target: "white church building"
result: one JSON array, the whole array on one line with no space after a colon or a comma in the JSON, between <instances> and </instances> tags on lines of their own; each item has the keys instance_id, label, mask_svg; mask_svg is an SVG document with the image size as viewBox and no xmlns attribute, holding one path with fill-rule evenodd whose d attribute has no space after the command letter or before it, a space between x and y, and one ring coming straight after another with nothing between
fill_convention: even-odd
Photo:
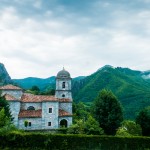
<instances>
[{"instance_id":1,"label":"white church building","mask_svg":"<svg viewBox=\"0 0 150 150\"><path fill-rule=\"evenodd\" d=\"M0 87L3 96L5 96L6 100L9 102L10 108L11 113L13 117L13 121L16 127L20 129L34 130L49 129L57 129L61 127L62 126L67 127L71 125L72 123L72 101L71 84L71 80L70 73L63 68L63 70L59 71L56 78L56 85L55 96L41 95L35 95L27 93L24 93L22 89L19 87L11 85L7 85ZM28 126L26 128L24 122L26 121L28 122Z\"/></svg>"}]
</instances>

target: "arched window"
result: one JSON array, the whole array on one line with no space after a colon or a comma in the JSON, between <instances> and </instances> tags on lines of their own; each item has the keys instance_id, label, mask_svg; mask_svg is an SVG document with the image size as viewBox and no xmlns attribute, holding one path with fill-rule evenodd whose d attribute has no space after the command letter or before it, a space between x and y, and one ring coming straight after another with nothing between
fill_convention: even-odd
<instances>
[{"instance_id":1,"label":"arched window","mask_svg":"<svg viewBox=\"0 0 150 150\"><path fill-rule=\"evenodd\" d=\"M65 94L63 94L62 97L65 97Z\"/></svg>"},{"instance_id":2,"label":"arched window","mask_svg":"<svg viewBox=\"0 0 150 150\"><path fill-rule=\"evenodd\" d=\"M30 106L26 109L29 110L34 110L36 109L32 106Z\"/></svg>"},{"instance_id":3,"label":"arched window","mask_svg":"<svg viewBox=\"0 0 150 150\"><path fill-rule=\"evenodd\" d=\"M62 83L62 88L65 88L65 82Z\"/></svg>"}]
</instances>

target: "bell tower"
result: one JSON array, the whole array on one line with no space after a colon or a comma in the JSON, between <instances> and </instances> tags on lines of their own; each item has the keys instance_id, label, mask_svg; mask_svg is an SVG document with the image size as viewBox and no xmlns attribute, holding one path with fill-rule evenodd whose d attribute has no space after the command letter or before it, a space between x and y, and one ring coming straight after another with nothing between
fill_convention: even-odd
<instances>
[{"instance_id":1,"label":"bell tower","mask_svg":"<svg viewBox=\"0 0 150 150\"><path fill-rule=\"evenodd\" d=\"M67 71L63 68L63 70L59 71L56 78L56 86L55 97L59 98L63 98L70 99L72 101L71 85L71 80L72 80L69 72Z\"/></svg>"}]
</instances>

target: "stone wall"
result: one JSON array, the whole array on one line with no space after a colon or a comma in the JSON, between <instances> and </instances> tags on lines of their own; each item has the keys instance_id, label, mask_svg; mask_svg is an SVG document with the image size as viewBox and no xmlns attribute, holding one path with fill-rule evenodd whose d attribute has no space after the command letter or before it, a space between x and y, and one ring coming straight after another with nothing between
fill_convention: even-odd
<instances>
[{"instance_id":1,"label":"stone wall","mask_svg":"<svg viewBox=\"0 0 150 150\"><path fill-rule=\"evenodd\" d=\"M61 90L57 91L56 92L55 96L58 98L70 98L68 99L72 100L72 96L71 91L67 91L63 90L60 91ZM63 93L65 96L66 97L62 97Z\"/></svg>"},{"instance_id":2,"label":"stone wall","mask_svg":"<svg viewBox=\"0 0 150 150\"><path fill-rule=\"evenodd\" d=\"M17 99L19 99L20 100L23 93L22 90L3 90L2 93L2 95L8 94L11 95Z\"/></svg>"},{"instance_id":3,"label":"stone wall","mask_svg":"<svg viewBox=\"0 0 150 150\"><path fill-rule=\"evenodd\" d=\"M43 102L42 105L42 129L57 129L58 127L58 113L59 107L58 102ZM52 108L52 113L49 113L49 108ZM51 126L48 126L48 122L51 122Z\"/></svg>"},{"instance_id":4,"label":"stone wall","mask_svg":"<svg viewBox=\"0 0 150 150\"><path fill-rule=\"evenodd\" d=\"M56 79L56 90L63 90L61 89L67 90L71 90L71 79ZM65 88L62 88L62 84L63 82L67 83L65 84Z\"/></svg>"},{"instance_id":5,"label":"stone wall","mask_svg":"<svg viewBox=\"0 0 150 150\"><path fill-rule=\"evenodd\" d=\"M13 122L16 127L18 127L18 117L20 110L20 101L16 102L18 101L9 101L10 109L13 119L14 117Z\"/></svg>"},{"instance_id":6,"label":"stone wall","mask_svg":"<svg viewBox=\"0 0 150 150\"><path fill-rule=\"evenodd\" d=\"M30 106L32 106L36 109L34 110L42 109L42 103L21 103L21 109L24 110L28 110L26 109Z\"/></svg>"},{"instance_id":7,"label":"stone wall","mask_svg":"<svg viewBox=\"0 0 150 150\"><path fill-rule=\"evenodd\" d=\"M56 92L55 96L58 98L62 98L63 93L64 94L66 99L67 98L68 98L72 100L71 87L71 79L56 79L56 90L55 94ZM62 87L63 82L65 82L65 88Z\"/></svg>"},{"instance_id":8,"label":"stone wall","mask_svg":"<svg viewBox=\"0 0 150 150\"><path fill-rule=\"evenodd\" d=\"M42 118L19 118L19 129L29 130L33 130L42 129ZM26 121L31 122L31 126L29 127L28 125L27 129L24 125L25 120Z\"/></svg>"},{"instance_id":9,"label":"stone wall","mask_svg":"<svg viewBox=\"0 0 150 150\"><path fill-rule=\"evenodd\" d=\"M64 103L59 103L59 108L66 111L66 112L70 112L68 113L72 114L72 102L68 103L66 103L62 102Z\"/></svg>"},{"instance_id":10,"label":"stone wall","mask_svg":"<svg viewBox=\"0 0 150 150\"><path fill-rule=\"evenodd\" d=\"M60 121L64 119L67 121L67 126L68 128L71 124L72 126L72 116L67 116L69 117L65 116L67 117L59 117L59 125L60 125ZM60 127L61 126L59 126L59 127Z\"/></svg>"}]
</instances>

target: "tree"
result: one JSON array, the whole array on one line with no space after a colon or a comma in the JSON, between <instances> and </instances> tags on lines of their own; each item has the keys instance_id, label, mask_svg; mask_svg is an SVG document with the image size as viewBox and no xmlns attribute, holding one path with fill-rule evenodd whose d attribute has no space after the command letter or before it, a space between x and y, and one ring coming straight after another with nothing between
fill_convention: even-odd
<instances>
[{"instance_id":1,"label":"tree","mask_svg":"<svg viewBox=\"0 0 150 150\"><path fill-rule=\"evenodd\" d=\"M33 87L29 90L34 91L35 91L39 92L40 90L38 86L32 86Z\"/></svg>"},{"instance_id":2,"label":"tree","mask_svg":"<svg viewBox=\"0 0 150 150\"><path fill-rule=\"evenodd\" d=\"M140 111L136 119L136 121L139 125L140 123L140 125L142 129L142 135L146 136L150 136L150 106L148 107L147 107Z\"/></svg>"},{"instance_id":3,"label":"tree","mask_svg":"<svg viewBox=\"0 0 150 150\"><path fill-rule=\"evenodd\" d=\"M39 93L42 95L55 95L55 89L50 89L48 90L47 90L43 92Z\"/></svg>"},{"instance_id":4,"label":"tree","mask_svg":"<svg viewBox=\"0 0 150 150\"><path fill-rule=\"evenodd\" d=\"M86 134L92 134L97 135L104 134L104 133L103 129L99 127L99 123L91 116L90 115L84 125L84 130Z\"/></svg>"},{"instance_id":5,"label":"tree","mask_svg":"<svg viewBox=\"0 0 150 150\"><path fill-rule=\"evenodd\" d=\"M0 111L0 128L2 128L10 123L10 119L6 116L5 111L5 109L3 107Z\"/></svg>"},{"instance_id":6,"label":"tree","mask_svg":"<svg viewBox=\"0 0 150 150\"><path fill-rule=\"evenodd\" d=\"M77 122L69 127L67 132L73 134L88 134L99 135L104 133L102 128L99 127L99 123L91 116L88 116L90 117L86 120L88 121L83 121L82 119L78 120L75 121Z\"/></svg>"},{"instance_id":7,"label":"tree","mask_svg":"<svg viewBox=\"0 0 150 150\"><path fill-rule=\"evenodd\" d=\"M117 128L121 126L120 125L123 120L123 114L121 105L114 94L111 91L103 89L100 93L99 93L94 102L94 108L93 110L94 116L99 123L101 128L103 128L105 133L109 135L115 135L116 131Z\"/></svg>"},{"instance_id":8,"label":"tree","mask_svg":"<svg viewBox=\"0 0 150 150\"><path fill-rule=\"evenodd\" d=\"M27 128L28 125L28 121L26 119L24 122L24 126Z\"/></svg>"},{"instance_id":9,"label":"tree","mask_svg":"<svg viewBox=\"0 0 150 150\"><path fill-rule=\"evenodd\" d=\"M84 121L81 119L79 120L74 124L71 125L68 129L67 133L72 134L83 134L84 132Z\"/></svg>"},{"instance_id":10,"label":"tree","mask_svg":"<svg viewBox=\"0 0 150 150\"><path fill-rule=\"evenodd\" d=\"M32 85L32 88L26 91L26 92L37 95L40 93L40 90L38 86L34 85L33 87Z\"/></svg>"},{"instance_id":11,"label":"tree","mask_svg":"<svg viewBox=\"0 0 150 150\"><path fill-rule=\"evenodd\" d=\"M86 121L90 114L88 108L85 106L83 102L78 102L80 103L75 104L77 103L73 103L73 107L74 121L82 119L80 120L83 120L85 122Z\"/></svg>"},{"instance_id":12,"label":"tree","mask_svg":"<svg viewBox=\"0 0 150 150\"><path fill-rule=\"evenodd\" d=\"M118 129L116 135L123 136L141 136L142 134L142 130L139 124L137 124L133 121L129 120L126 120L122 122L122 126Z\"/></svg>"},{"instance_id":13,"label":"tree","mask_svg":"<svg viewBox=\"0 0 150 150\"><path fill-rule=\"evenodd\" d=\"M4 96L0 96L0 110L4 108L5 112L5 114L7 117L11 119L12 117L10 110L8 100L7 102Z\"/></svg>"}]
</instances>

